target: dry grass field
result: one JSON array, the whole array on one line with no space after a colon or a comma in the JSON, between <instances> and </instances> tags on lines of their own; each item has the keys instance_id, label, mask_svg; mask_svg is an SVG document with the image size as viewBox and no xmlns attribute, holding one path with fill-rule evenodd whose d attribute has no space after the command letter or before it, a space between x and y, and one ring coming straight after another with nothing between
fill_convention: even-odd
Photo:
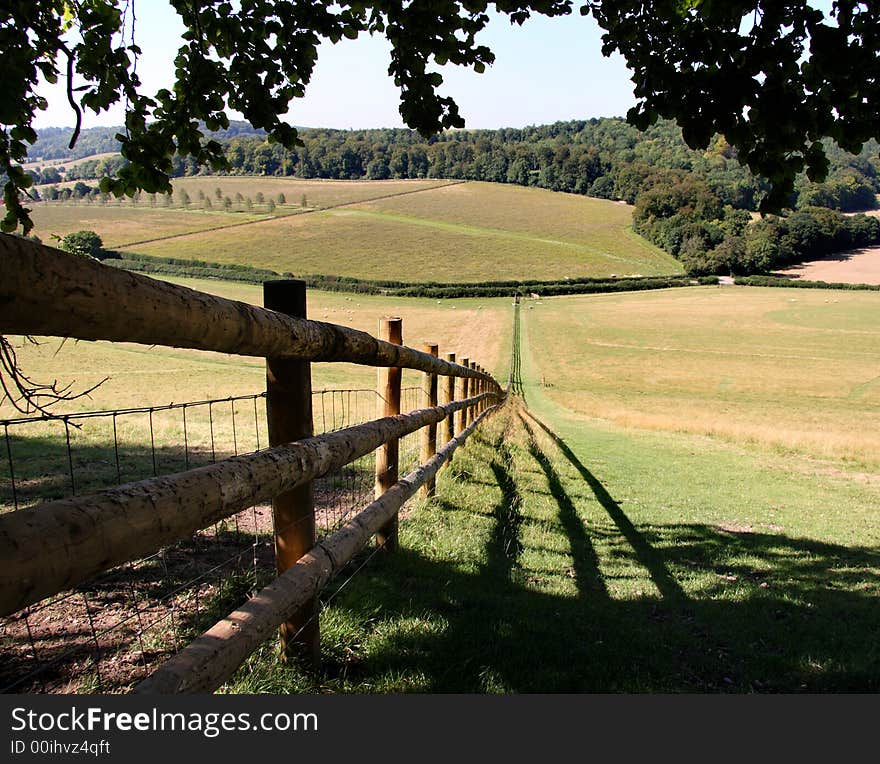
<instances>
[{"instance_id":1,"label":"dry grass field","mask_svg":"<svg viewBox=\"0 0 880 764\"><path fill-rule=\"evenodd\" d=\"M880 295L870 292L722 287L629 294L551 298L524 310L524 336L548 398L569 412L610 421L624 427L695 433L829 462L815 469L853 469L863 471L865 480L875 480L880 460Z\"/></svg>"},{"instance_id":2,"label":"dry grass field","mask_svg":"<svg viewBox=\"0 0 880 764\"><path fill-rule=\"evenodd\" d=\"M819 260L809 261L783 269L773 274L794 279L809 281L820 281L856 284L880 284L880 247L875 246L845 252Z\"/></svg>"},{"instance_id":3,"label":"dry grass field","mask_svg":"<svg viewBox=\"0 0 880 764\"><path fill-rule=\"evenodd\" d=\"M605 266L618 275L669 273L669 256L642 238L631 234L629 240L620 238L630 227L632 211L628 205L601 199L510 185L471 182L439 189L428 195L414 195L359 205L359 209L380 214L393 219L422 219L474 233L493 233L515 240L529 240L538 245L557 247L562 252L569 249L573 261L587 254L597 271Z\"/></svg>"},{"instance_id":4,"label":"dry grass field","mask_svg":"<svg viewBox=\"0 0 880 764\"><path fill-rule=\"evenodd\" d=\"M136 206L127 201L120 205L113 201L104 206L97 203L46 203L33 205L31 215L35 225L33 233L41 238L44 243L57 246L56 236L60 238L69 233L81 230L93 230L101 237L105 247L113 249L135 241L194 232L225 225L260 219L262 215L242 213L225 213L221 211L205 211L195 207L189 210L176 208L150 207L146 201Z\"/></svg>"},{"instance_id":5,"label":"dry grass field","mask_svg":"<svg viewBox=\"0 0 880 764\"><path fill-rule=\"evenodd\" d=\"M22 167L26 170L31 170L37 168L53 167L59 169L66 169L88 161L104 159L119 156L118 152L107 152L91 155L82 158L65 160L59 158L22 163Z\"/></svg>"},{"instance_id":6,"label":"dry grass field","mask_svg":"<svg viewBox=\"0 0 880 764\"><path fill-rule=\"evenodd\" d=\"M73 231L93 230L100 235L108 248L122 248L133 243L199 232L254 221L264 220L371 199L443 186L448 181L311 181L285 178L224 176L175 179L172 203L166 206L161 196L151 202L149 195L142 195L138 201L111 198L108 202L77 200L33 204L32 215L35 225L33 233L48 243ZM191 203L184 209L180 195L186 190ZM241 235L226 233L229 237L240 245ZM210 259L210 251L200 251L201 259ZM226 212L223 204L228 197L232 207ZM211 209L205 209L204 198L211 201ZM176 239L163 246L176 247ZM70 182L57 185L61 188L74 185ZM264 201L259 203L257 194L262 194ZM274 211L269 208L270 199L275 206Z\"/></svg>"},{"instance_id":7,"label":"dry grass field","mask_svg":"<svg viewBox=\"0 0 880 764\"><path fill-rule=\"evenodd\" d=\"M220 189L223 195L234 199L236 194L255 198L257 193L263 193L267 199L284 193L288 205L300 206L304 194L309 208L324 208L392 195L440 187L451 182L443 180L364 180L348 181L326 180L308 180L285 177L237 176L201 176L177 178L173 180L174 193L185 190L195 199L200 191L216 200L216 189Z\"/></svg>"}]
</instances>

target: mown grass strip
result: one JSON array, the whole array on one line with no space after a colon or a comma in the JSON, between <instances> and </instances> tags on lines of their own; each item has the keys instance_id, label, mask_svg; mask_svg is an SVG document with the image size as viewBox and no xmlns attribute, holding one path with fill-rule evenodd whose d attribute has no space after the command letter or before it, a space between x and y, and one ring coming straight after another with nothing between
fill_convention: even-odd
<instances>
[{"instance_id":1,"label":"mown grass strip","mask_svg":"<svg viewBox=\"0 0 880 764\"><path fill-rule=\"evenodd\" d=\"M627 430L564 411L538 385L535 347L523 357L527 411L515 399L474 436L439 482L436 500L416 506L401 527L401 553L368 566L324 614L324 669L317 675L278 665L270 646L253 658L226 689L235 692L780 692L875 691L880 688L880 652L875 637L880 621L874 600L880 583L880 531L874 518L877 495L873 487L816 475L809 480L785 462L766 463L761 453L686 434Z\"/></svg>"}]
</instances>

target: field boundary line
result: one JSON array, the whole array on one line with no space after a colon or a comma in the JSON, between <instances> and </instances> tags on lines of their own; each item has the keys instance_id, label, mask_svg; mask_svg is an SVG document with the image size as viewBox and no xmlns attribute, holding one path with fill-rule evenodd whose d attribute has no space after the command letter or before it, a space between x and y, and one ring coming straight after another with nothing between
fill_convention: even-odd
<instances>
[{"instance_id":1,"label":"field boundary line","mask_svg":"<svg viewBox=\"0 0 880 764\"><path fill-rule=\"evenodd\" d=\"M431 187L404 191L352 202L348 202L273 216L257 220L253 220L231 223L226 225L216 226L195 231L173 234L125 243L116 246L114 250L120 250L144 244L191 236L233 228L270 222L335 209L392 198L400 196L435 190L470 182L466 180L451 180L440 185ZM252 176L269 178L274 176Z\"/></svg>"}]
</instances>

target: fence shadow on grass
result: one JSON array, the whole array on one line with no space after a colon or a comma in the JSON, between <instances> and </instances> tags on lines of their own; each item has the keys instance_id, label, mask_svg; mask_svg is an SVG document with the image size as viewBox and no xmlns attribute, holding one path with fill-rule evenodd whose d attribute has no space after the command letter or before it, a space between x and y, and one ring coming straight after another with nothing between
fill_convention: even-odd
<instances>
[{"instance_id":1,"label":"fence shadow on grass","mask_svg":"<svg viewBox=\"0 0 880 764\"><path fill-rule=\"evenodd\" d=\"M491 570L503 571L508 579L511 575L522 551L522 545L519 534L519 528L523 520L521 512L522 499L511 471L512 456L504 440L502 432L495 444L495 451L498 457L489 464L502 495L493 510L494 521L492 537L486 548L487 558L486 567Z\"/></svg>"},{"instance_id":2,"label":"fence shadow on grass","mask_svg":"<svg viewBox=\"0 0 880 764\"><path fill-rule=\"evenodd\" d=\"M354 691L364 686L439 692L856 692L880 691L880 607L880 550L831 544L774 533L736 532L706 524L666 524L635 527L603 485L552 430L538 423L579 473L631 550L633 558L647 570L659 593L619 599L597 595L593 580L599 574L594 546L605 541L597 531L588 536L565 485L550 459L533 443L532 454L546 476L576 562L579 596L561 596L525 586L505 565L484 565L477 569L427 558L405 548L377 565L353 585L341 606L353 623L361 622L382 639L371 642L368 661L336 659L333 648L322 682ZM494 471L500 496L507 497L517 490L509 469ZM495 511L489 547L506 539L505 514ZM442 509L487 514L465 504ZM675 578L687 575L687 592Z\"/></svg>"},{"instance_id":3,"label":"fence shadow on grass","mask_svg":"<svg viewBox=\"0 0 880 764\"><path fill-rule=\"evenodd\" d=\"M569 462L577 471L630 545L638 560L648 571L653 581L663 596L669 601L681 604L687 599L680 585L670 573L662 558L654 548L634 526L620 506L607 491L604 486L583 464L562 438L526 409L523 422L534 443L534 434L525 419L526 415L549 437Z\"/></svg>"},{"instance_id":4,"label":"fence shadow on grass","mask_svg":"<svg viewBox=\"0 0 880 764\"><path fill-rule=\"evenodd\" d=\"M754 536L745 541L744 554L775 559L774 584L732 602L705 592L690 604L689 613L659 607L656 597L623 600L568 598L540 593L514 585L502 571L465 572L457 565L435 562L407 550L381 563L353 587L345 605L354 621L361 619L384 636L370 652L369 661L346 666L346 682L381 684L383 679L409 675L421 678L413 689L432 692L863 692L880 690L880 664L876 636L880 629L875 593L839 589L840 570L829 579L821 574L845 558L849 565L877 565L877 555L868 550L814 544L778 535ZM713 548L728 541L720 531L708 526L672 525L652 530L652 534L678 545L678 559L692 562L709 557ZM858 577L876 592L880 577L875 573ZM376 577L387 577L395 586L373 588ZM432 622L435 628L412 629L413 622ZM334 668L330 663L325 680L333 681ZM714 634L724 634L724 646L715 641Z\"/></svg>"},{"instance_id":5,"label":"fence shadow on grass","mask_svg":"<svg viewBox=\"0 0 880 764\"><path fill-rule=\"evenodd\" d=\"M573 501L566 490L560 477L551 461L538 444L533 431L524 418L519 418L528 435L528 452L540 466L546 478L551 494L559 509L558 515L570 544L575 577L578 589L582 597L597 596L608 597L608 591L600 570L597 554L592 540L578 514Z\"/></svg>"}]
</instances>

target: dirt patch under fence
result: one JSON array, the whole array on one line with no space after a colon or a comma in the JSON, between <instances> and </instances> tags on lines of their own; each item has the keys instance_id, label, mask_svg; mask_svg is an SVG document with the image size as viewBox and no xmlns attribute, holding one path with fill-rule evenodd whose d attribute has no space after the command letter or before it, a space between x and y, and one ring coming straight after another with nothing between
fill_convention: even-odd
<instances>
[{"instance_id":1,"label":"dirt patch under fence","mask_svg":"<svg viewBox=\"0 0 880 764\"><path fill-rule=\"evenodd\" d=\"M260 504L143 559L113 569L72 590L47 599L0 621L0 691L17 693L124 693L177 651L275 576L272 506ZM315 516L319 538L339 527L373 498L372 465L350 465L315 483Z\"/></svg>"}]
</instances>

